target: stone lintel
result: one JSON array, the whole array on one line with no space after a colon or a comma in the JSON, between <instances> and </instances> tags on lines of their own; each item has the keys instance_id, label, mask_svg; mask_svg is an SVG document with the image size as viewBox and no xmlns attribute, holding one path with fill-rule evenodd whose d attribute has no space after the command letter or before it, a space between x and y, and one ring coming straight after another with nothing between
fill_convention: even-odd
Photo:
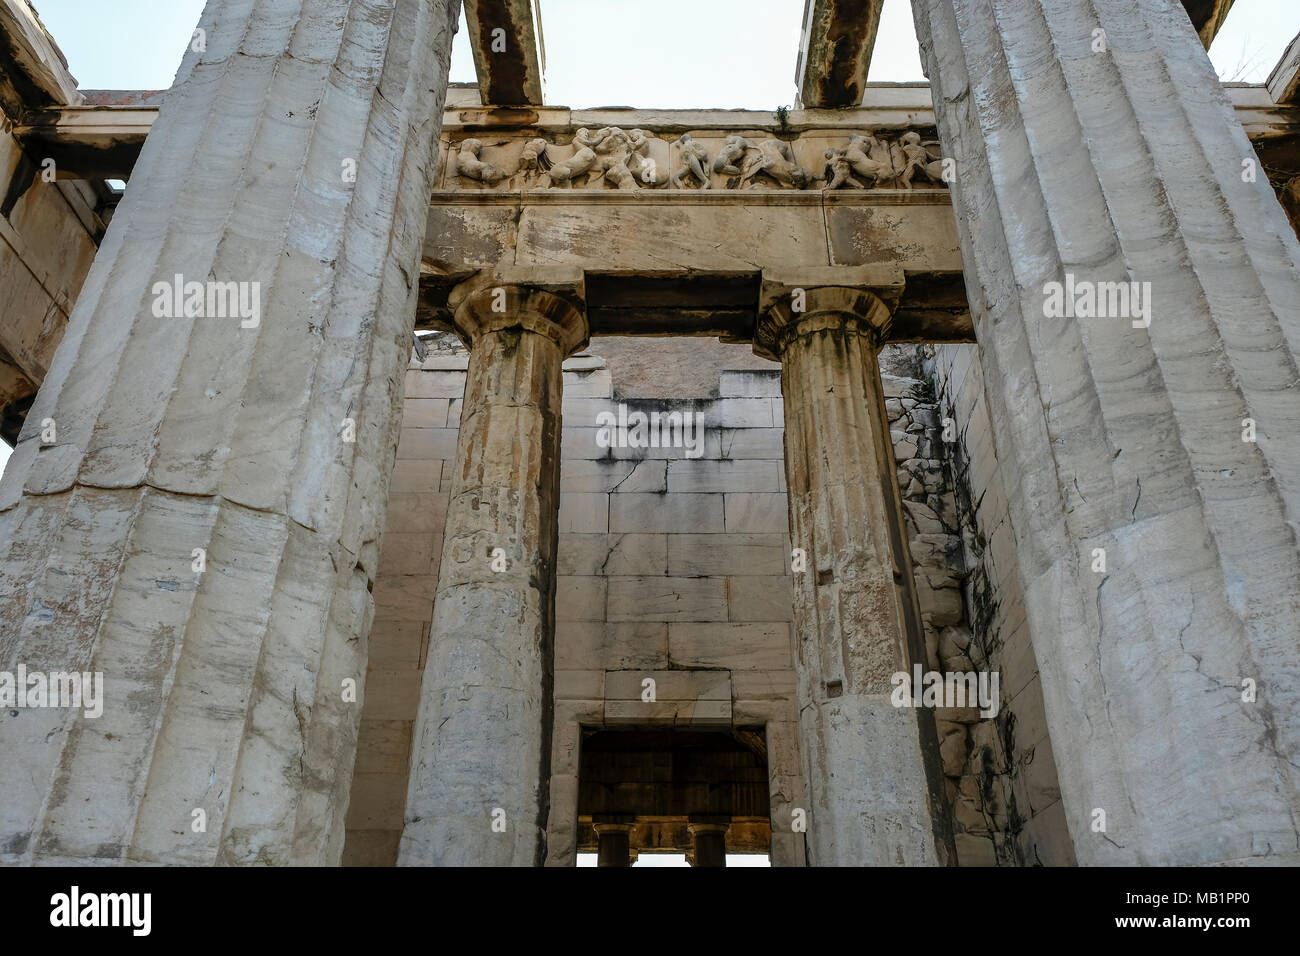
<instances>
[{"instance_id":1,"label":"stone lintel","mask_svg":"<svg viewBox=\"0 0 1300 956\"><path fill-rule=\"evenodd\" d=\"M510 106L541 105L543 101L545 60L539 0L465 0L464 8L481 95L485 104Z\"/></svg>"},{"instance_id":2,"label":"stone lintel","mask_svg":"<svg viewBox=\"0 0 1300 956\"><path fill-rule=\"evenodd\" d=\"M1233 5L1234 0L1183 0L1183 4L1204 47L1208 51L1212 43Z\"/></svg>"},{"instance_id":3,"label":"stone lintel","mask_svg":"<svg viewBox=\"0 0 1300 956\"><path fill-rule=\"evenodd\" d=\"M63 55L28 0L0 0L0 88L0 106L12 122L17 122L25 109L62 105L78 105L83 101L75 79L69 72Z\"/></svg>"},{"instance_id":4,"label":"stone lintel","mask_svg":"<svg viewBox=\"0 0 1300 956\"><path fill-rule=\"evenodd\" d=\"M13 133L29 155L42 160L47 157L54 160L59 178L80 179L128 179L157 114L157 106L72 106L26 111L22 124L15 126Z\"/></svg>"},{"instance_id":5,"label":"stone lintel","mask_svg":"<svg viewBox=\"0 0 1300 956\"><path fill-rule=\"evenodd\" d=\"M797 105L808 107L856 107L862 101L884 0L805 0L805 12L795 79L799 97Z\"/></svg>"},{"instance_id":6,"label":"stone lintel","mask_svg":"<svg viewBox=\"0 0 1300 956\"><path fill-rule=\"evenodd\" d=\"M1282 105L1300 105L1300 34L1297 34L1285 50L1268 78L1266 85L1273 102Z\"/></svg>"}]
</instances>

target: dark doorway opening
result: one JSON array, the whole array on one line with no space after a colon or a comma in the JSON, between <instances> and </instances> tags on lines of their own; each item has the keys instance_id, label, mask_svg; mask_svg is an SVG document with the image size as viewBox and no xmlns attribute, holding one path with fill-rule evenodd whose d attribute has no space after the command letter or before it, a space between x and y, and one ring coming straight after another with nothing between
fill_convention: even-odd
<instances>
[{"instance_id":1,"label":"dark doorway opening","mask_svg":"<svg viewBox=\"0 0 1300 956\"><path fill-rule=\"evenodd\" d=\"M696 866L726 866L728 857L743 854L769 855L771 839L766 741L763 727L722 730L633 729L584 729L580 761L578 853L597 854L600 866L630 866L643 854L684 854L688 864Z\"/></svg>"}]
</instances>

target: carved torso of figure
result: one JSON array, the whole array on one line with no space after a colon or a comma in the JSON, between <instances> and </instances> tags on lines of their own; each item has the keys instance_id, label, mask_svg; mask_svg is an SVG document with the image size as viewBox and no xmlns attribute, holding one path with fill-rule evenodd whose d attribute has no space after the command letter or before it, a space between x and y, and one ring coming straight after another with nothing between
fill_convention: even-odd
<instances>
[{"instance_id":1,"label":"carved torso of figure","mask_svg":"<svg viewBox=\"0 0 1300 956\"><path fill-rule=\"evenodd\" d=\"M833 190L845 186L853 188L866 188L852 177L853 167L847 156L847 149L832 149L825 150L824 155L827 161L825 190Z\"/></svg>"},{"instance_id":2,"label":"carved torso of figure","mask_svg":"<svg viewBox=\"0 0 1300 956\"><path fill-rule=\"evenodd\" d=\"M910 130L901 137L901 148L906 159L906 164L903 172L899 178L904 188L910 188L913 172L919 172L933 183L942 182L943 165L942 161L934 158L927 148L921 142L920 134Z\"/></svg>"},{"instance_id":3,"label":"carved torso of figure","mask_svg":"<svg viewBox=\"0 0 1300 956\"><path fill-rule=\"evenodd\" d=\"M743 158L748 150L757 149L750 141L739 135L729 135L726 140L725 144L721 147L712 167L714 172L732 176L740 175L742 171L737 162Z\"/></svg>"},{"instance_id":4,"label":"carved torso of figure","mask_svg":"<svg viewBox=\"0 0 1300 956\"><path fill-rule=\"evenodd\" d=\"M569 159L551 163L548 176L552 182L570 184L575 178L592 169L598 159L592 145L598 143L599 139L595 137L586 129L579 129L574 135L575 152Z\"/></svg>"},{"instance_id":5,"label":"carved torso of figure","mask_svg":"<svg viewBox=\"0 0 1300 956\"><path fill-rule=\"evenodd\" d=\"M711 185L708 172L708 148L697 142L687 133L683 133L677 142L680 152L680 167L674 171L671 180L674 186L682 189L682 178L688 171L701 183L703 189L709 189Z\"/></svg>"},{"instance_id":6,"label":"carved torso of figure","mask_svg":"<svg viewBox=\"0 0 1300 956\"><path fill-rule=\"evenodd\" d=\"M659 169L657 161L650 155L650 142L657 139L640 129L633 129L627 134L630 148L627 165L638 183L644 186L659 186L669 181L670 177L668 169Z\"/></svg>"},{"instance_id":7,"label":"carved torso of figure","mask_svg":"<svg viewBox=\"0 0 1300 956\"><path fill-rule=\"evenodd\" d=\"M457 171L461 176L491 185L506 179L506 173L489 163L482 162L479 158L482 147L481 140L471 138L460 142L457 157Z\"/></svg>"},{"instance_id":8,"label":"carved torso of figure","mask_svg":"<svg viewBox=\"0 0 1300 956\"><path fill-rule=\"evenodd\" d=\"M753 179L760 174L765 174L777 182L798 189L806 188L810 177L806 169L798 165L790 145L778 140L764 140L757 146L757 152L747 159L741 176L740 185L742 189L747 185L756 189Z\"/></svg>"},{"instance_id":9,"label":"carved torso of figure","mask_svg":"<svg viewBox=\"0 0 1300 956\"><path fill-rule=\"evenodd\" d=\"M846 161L855 173L867 181L868 186L893 178L894 172L888 149L873 136L855 134L850 137L850 143L844 152Z\"/></svg>"}]
</instances>

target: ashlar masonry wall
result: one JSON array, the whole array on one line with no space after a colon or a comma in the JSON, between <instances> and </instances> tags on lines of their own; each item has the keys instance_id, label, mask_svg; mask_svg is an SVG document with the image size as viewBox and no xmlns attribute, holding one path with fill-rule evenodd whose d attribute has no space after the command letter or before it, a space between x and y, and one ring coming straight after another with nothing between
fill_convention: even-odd
<instances>
[{"instance_id":1,"label":"ashlar masonry wall","mask_svg":"<svg viewBox=\"0 0 1300 956\"><path fill-rule=\"evenodd\" d=\"M754 356L749 347L702 339L604 338L565 364L550 827L548 865L572 864L576 840L580 726L625 726L647 712L631 699L643 675L658 675L663 693L653 720L683 726L763 726L767 741L774 865L804 865L803 837L791 829L792 812L804 802L793 659L791 561L783 454L783 407L778 366ZM436 335L424 360L412 362L375 598L376 606L345 858L349 865L393 864L402 826L412 734L436 588L450 471L455 454L467 356L454 338ZM887 348L881 358L888 412L927 639L928 667L982 667L952 650L972 646L965 551L940 412L914 346ZM1034 863L1036 858L1004 850L1010 839L1004 774L984 772L984 763L1005 738L1005 728L968 708L937 713L949 804L956 812L958 860L965 865ZM621 404L627 411L692 413L703 419L703 447L604 447L598 415L618 412ZM1045 739L1037 750L1046 752L1038 768L1052 767ZM687 699L708 686L707 699Z\"/></svg>"}]
</instances>

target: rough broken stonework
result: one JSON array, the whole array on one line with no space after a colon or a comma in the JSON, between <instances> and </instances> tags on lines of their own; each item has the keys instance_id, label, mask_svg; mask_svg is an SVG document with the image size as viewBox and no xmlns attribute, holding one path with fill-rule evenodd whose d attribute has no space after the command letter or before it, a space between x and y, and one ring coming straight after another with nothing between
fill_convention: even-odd
<instances>
[{"instance_id":1,"label":"rough broken stonework","mask_svg":"<svg viewBox=\"0 0 1300 956\"><path fill-rule=\"evenodd\" d=\"M211 0L170 92L81 90L29 0L0 0L0 437L15 444L0 486L0 863L418 866L627 866L660 852L709 868L752 853L778 866L1229 865L1300 862L1300 395L1300 132L1300 37L1263 84L1220 84L1204 52L1231 5L1225 0L911 0L928 84L867 84L881 0L805 0L793 110L571 108L546 102L541 5L533 0L465 4L478 84L447 83L456 0ZM103 714L7 698L20 672L102 672ZM969 680L990 698L898 699L917 673Z\"/></svg>"}]
</instances>

